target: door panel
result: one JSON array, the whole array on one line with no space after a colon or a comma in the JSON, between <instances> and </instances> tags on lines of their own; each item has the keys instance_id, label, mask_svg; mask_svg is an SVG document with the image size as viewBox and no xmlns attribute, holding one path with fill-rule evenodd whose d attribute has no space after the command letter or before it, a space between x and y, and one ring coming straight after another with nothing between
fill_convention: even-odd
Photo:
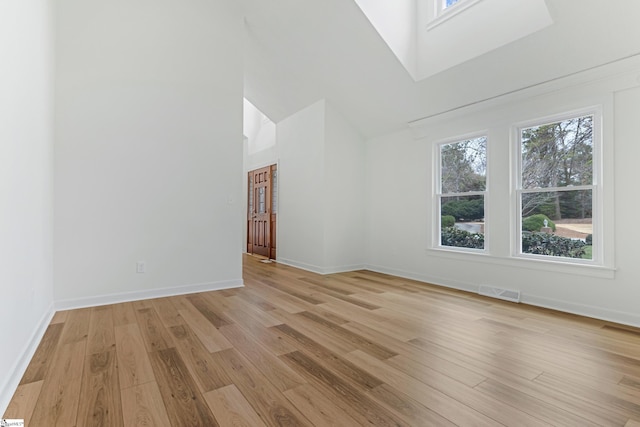
<instances>
[{"instance_id":1,"label":"door panel","mask_svg":"<svg viewBox=\"0 0 640 427\"><path fill-rule=\"evenodd\" d=\"M275 258L275 213L273 207L273 198L272 173L275 169L275 165L249 172L248 179L249 186L248 191L248 234L247 251L267 257L271 258Z\"/></svg>"}]
</instances>

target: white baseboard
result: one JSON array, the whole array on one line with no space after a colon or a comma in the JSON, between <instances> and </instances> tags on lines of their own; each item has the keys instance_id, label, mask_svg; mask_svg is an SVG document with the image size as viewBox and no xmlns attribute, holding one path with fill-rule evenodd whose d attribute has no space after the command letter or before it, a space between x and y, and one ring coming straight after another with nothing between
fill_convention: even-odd
<instances>
[{"instance_id":1,"label":"white baseboard","mask_svg":"<svg viewBox=\"0 0 640 427\"><path fill-rule=\"evenodd\" d=\"M526 304L539 307L546 308L578 315L636 327L640 327L640 314L634 313L611 310L594 306L580 304L522 293L520 302ZM455 281L444 278L433 277L422 274L398 270L379 266L367 265L365 268L372 271L396 276L419 281L435 285L474 293L478 292L479 284Z\"/></svg>"},{"instance_id":2,"label":"white baseboard","mask_svg":"<svg viewBox=\"0 0 640 427\"><path fill-rule=\"evenodd\" d=\"M345 265L347 266L342 266L330 267L323 269L323 273L321 274L331 274L349 272L350 272L367 269L365 265Z\"/></svg>"},{"instance_id":3,"label":"white baseboard","mask_svg":"<svg viewBox=\"0 0 640 427\"><path fill-rule=\"evenodd\" d=\"M375 272L392 275L398 277L414 280L443 287L466 291L474 293L477 293L478 285L476 284L472 284L426 275L418 273L410 272L384 267L379 266L367 265L365 269Z\"/></svg>"},{"instance_id":4,"label":"white baseboard","mask_svg":"<svg viewBox=\"0 0 640 427\"><path fill-rule=\"evenodd\" d=\"M313 265L297 261L279 257L276 260L276 262L282 264L297 268L315 273L319 274L323 274L322 272L322 268L318 266Z\"/></svg>"},{"instance_id":5,"label":"white baseboard","mask_svg":"<svg viewBox=\"0 0 640 427\"><path fill-rule=\"evenodd\" d=\"M346 272L354 271L364 269L366 269L366 266L362 264L356 265L336 266L330 267L321 267L297 261L284 258L278 258L275 262L308 271L322 275Z\"/></svg>"},{"instance_id":6,"label":"white baseboard","mask_svg":"<svg viewBox=\"0 0 640 427\"><path fill-rule=\"evenodd\" d=\"M20 357L14 364L11 370L11 374L4 384L0 384L0 414L4 414L18 385L37 349L55 313L53 303L51 303L39 321L36 328L31 335L25 347L21 353Z\"/></svg>"},{"instance_id":7,"label":"white baseboard","mask_svg":"<svg viewBox=\"0 0 640 427\"><path fill-rule=\"evenodd\" d=\"M90 297L62 300L55 301L55 307L56 311L105 305L133 301L187 294L228 289L234 288L243 287L244 283L242 279L237 280L221 281L217 282L187 285L165 288L109 294Z\"/></svg>"},{"instance_id":8,"label":"white baseboard","mask_svg":"<svg viewBox=\"0 0 640 427\"><path fill-rule=\"evenodd\" d=\"M599 307L585 305L542 297L523 294L521 302L536 306L560 311L610 322L622 324L635 327L640 327L640 315L637 313L631 313L606 309Z\"/></svg>"}]
</instances>

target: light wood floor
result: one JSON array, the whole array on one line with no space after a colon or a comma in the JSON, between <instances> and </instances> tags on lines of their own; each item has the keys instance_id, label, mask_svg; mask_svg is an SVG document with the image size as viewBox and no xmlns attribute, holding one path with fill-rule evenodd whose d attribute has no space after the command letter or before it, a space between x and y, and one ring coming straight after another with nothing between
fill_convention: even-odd
<instances>
[{"instance_id":1,"label":"light wood floor","mask_svg":"<svg viewBox=\"0 0 640 427\"><path fill-rule=\"evenodd\" d=\"M50 325L4 417L23 418L33 427L144 426L355 426L359 425L448 426L526 426L549 425L576 426L640 426L640 330L599 321L490 299L366 271L321 276L277 264L261 264L257 258L245 256L245 288L58 312Z\"/></svg>"}]
</instances>

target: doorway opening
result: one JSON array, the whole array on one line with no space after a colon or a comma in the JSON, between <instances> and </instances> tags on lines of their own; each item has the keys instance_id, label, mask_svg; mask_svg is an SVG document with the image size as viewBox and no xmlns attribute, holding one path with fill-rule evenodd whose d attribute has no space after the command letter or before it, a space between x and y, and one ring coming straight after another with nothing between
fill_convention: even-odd
<instances>
[{"instance_id":1,"label":"doorway opening","mask_svg":"<svg viewBox=\"0 0 640 427\"><path fill-rule=\"evenodd\" d=\"M248 172L247 235L247 253L260 255L270 259L276 260L276 227L278 194L277 165L275 164Z\"/></svg>"}]
</instances>

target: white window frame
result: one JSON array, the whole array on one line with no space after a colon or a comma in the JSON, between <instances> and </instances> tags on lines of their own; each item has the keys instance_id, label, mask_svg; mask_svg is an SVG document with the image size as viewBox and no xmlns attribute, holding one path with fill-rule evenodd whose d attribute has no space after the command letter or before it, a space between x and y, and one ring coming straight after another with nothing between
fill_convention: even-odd
<instances>
[{"instance_id":1,"label":"white window frame","mask_svg":"<svg viewBox=\"0 0 640 427\"><path fill-rule=\"evenodd\" d=\"M489 254L489 241L488 236L489 222L487 219L487 213L489 194L489 170L490 170L488 153L489 149L489 131L482 131L455 137L449 138L439 141L434 144L434 157L435 164L433 170L435 171L433 196L434 216L435 220L434 223L432 248L445 251L462 252L477 254ZM485 174L485 190L462 193L442 193L442 161L441 154L442 146L479 138L484 137L486 141L485 152L486 167ZM483 195L485 217L484 218L484 247L480 249L441 245L441 201L443 197L462 196L476 196Z\"/></svg>"},{"instance_id":2,"label":"white window frame","mask_svg":"<svg viewBox=\"0 0 640 427\"><path fill-rule=\"evenodd\" d=\"M455 3L448 7L446 6L447 0L436 0L437 5L438 3L438 8L439 14L443 13L446 10L456 6L465 1L466 0L459 0Z\"/></svg>"},{"instance_id":3,"label":"white window frame","mask_svg":"<svg viewBox=\"0 0 640 427\"><path fill-rule=\"evenodd\" d=\"M588 108L566 112L522 122L513 126L513 139L515 147L514 151L515 155L513 173L513 202L516 228L512 248L512 256L516 258L537 260L546 262L581 265L603 266L603 247L604 243L603 228L603 213L604 209L602 193L603 183L603 133L602 129L603 109L600 105ZM591 185L587 185L568 187L551 187L538 189L542 192L562 191L591 190L593 203L592 224L592 259L584 259L522 253L522 194L531 192L531 189L522 189L522 144L521 137L523 129L555 123L584 116L593 116L592 141L593 171L593 181Z\"/></svg>"},{"instance_id":4,"label":"white window frame","mask_svg":"<svg viewBox=\"0 0 640 427\"><path fill-rule=\"evenodd\" d=\"M431 28L449 19L458 14L482 0L458 0L458 2L446 8L446 0L428 0L432 2L432 17L427 28Z\"/></svg>"}]
</instances>

